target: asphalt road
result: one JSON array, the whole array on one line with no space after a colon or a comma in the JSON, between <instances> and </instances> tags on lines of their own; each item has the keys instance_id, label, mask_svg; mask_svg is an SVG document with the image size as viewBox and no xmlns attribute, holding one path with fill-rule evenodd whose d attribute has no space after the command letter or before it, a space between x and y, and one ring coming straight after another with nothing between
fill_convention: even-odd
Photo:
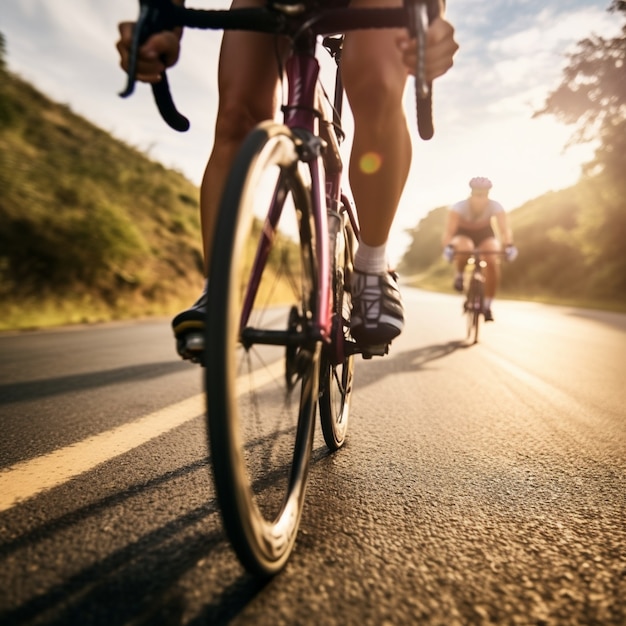
<instances>
[{"instance_id":1,"label":"asphalt road","mask_svg":"<svg viewBox=\"0 0 626 626\"><path fill-rule=\"evenodd\" d=\"M205 432L200 368L176 360L167 320L0 335L0 624L158 625L162 624L479 625L626 625L626 316L526 303L498 301L494 307L496 322L483 327L479 345L465 346L459 297L405 290L408 326L387 357L358 362L348 442L339 453L329 456L318 431L304 513L296 549L283 573L264 584L244 573L224 535L212 488Z\"/></svg>"}]
</instances>

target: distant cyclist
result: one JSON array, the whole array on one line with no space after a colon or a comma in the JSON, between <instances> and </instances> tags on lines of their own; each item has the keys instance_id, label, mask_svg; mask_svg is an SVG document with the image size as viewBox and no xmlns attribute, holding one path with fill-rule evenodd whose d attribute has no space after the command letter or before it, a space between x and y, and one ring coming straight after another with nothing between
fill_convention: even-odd
<instances>
[{"instance_id":1,"label":"distant cyclist","mask_svg":"<svg viewBox=\"0 0 626 626\"><path fill-rule=\"evenodd\" d=\"M454 260L456 268L454 283L454 289L463 292L463 274L470 253L477 249L483 251L496 252L501 251L503 246L507 260L512 261L517 257L518 252L513 243L513 237L504 208L500 203L488 197L493 183L486 177L474 177L468 182L472 192L468 198L452 205L449 210L447 223L442 239L444 250L444 257L450 262ZM485 296L483 313L485 321L494 321L491 307L499 280L499 259L497 255L485 255L484 260L487 264L485 271ZM501 241L497 240L492 223L495 217Z\"/></svg>"}]
</instances>

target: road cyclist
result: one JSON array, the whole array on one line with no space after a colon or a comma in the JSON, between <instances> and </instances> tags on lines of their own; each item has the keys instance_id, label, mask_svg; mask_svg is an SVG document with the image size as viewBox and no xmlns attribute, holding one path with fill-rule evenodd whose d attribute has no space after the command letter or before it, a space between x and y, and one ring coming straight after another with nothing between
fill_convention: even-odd
<instances>
[{"instance_id":1,"label":"road cyclist","mask_svg":"<svg viewBox=\"0 0 626 626\"><path fill-rule=\"evenodd\" d=\"M479 249L486 253L483 257L485 283L484 287L483 312L484 321L493 321L492 305L497 289L500 277L500 251L508 261L514 261L519 252L513 242L513 234L504 208L501 203L488 197L493 184L487 177L477 176L469 180L470 193L469 197L451 205L442 237L443 255L448 262L454 262L455 274L453 286L456 291L463 292L465 268L474 250ZM495 219L499 238L497 237L493 225Z\"/></svg>"}]
</instances>

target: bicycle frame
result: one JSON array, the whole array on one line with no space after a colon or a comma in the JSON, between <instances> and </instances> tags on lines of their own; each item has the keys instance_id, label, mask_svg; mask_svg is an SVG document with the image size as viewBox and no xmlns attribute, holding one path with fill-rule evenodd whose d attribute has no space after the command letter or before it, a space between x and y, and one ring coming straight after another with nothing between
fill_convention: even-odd
<instances>
[{"instance_id":1,"label":"bicycle frame","mask_svg":"<svg viewBox=\"0 0 626 626\"><path fill-rule=\"evenodd\" d=\"M289 56L285 70L288 86L287 103L285 107L285 123L301 141L301 158L308 166L311 179L311 196L316 233L328 233L328 211L335 211L343 205L358 237L357 221L348 199L341 191L342 164L338 155L339 141L332 125L338 119L328 119L328 111L322 106L316 109L316 99L323 97L318 86L320 65L315 55L317 43L310 40L305 48L301 48ZM331 343L332 307L328 237L320 236L316 240L316 262L319 269L319 280L313 324L313 339ZM246 291L240 324L240 334L245 337L245 328L253 307L253 302L268 253L283 206L284 199L275 195L266 218L253 265L252 278ZM328 153L334 157L331 168L325 169L319 130L320 126L324 127ZM279 334L265 330L264 335L254 334L255 343L276 342ZM343 97L343 91L339 79L336 83L335 103ZM336 106L333 111L333 118L339 112ZM285 340L288 341L288 335L284 334Z\"/></svg>"},{"instance_id":2,"label":"bicycle frame","mask_svg":"<svg viewBox=\"0 0 626 626\"><path fill-rule=\"evenodd\" d=\"M487 262L483 257L487 256L498 257L504 256L504 253L500 251L488 251L474 250L470 252L455 252L455 257L467 258L467 264L472 266L470 278L465 293L464 313L472 318L468 318L468 338L470 334L470 327L473 327L474 337L474 343L477 343L478 339L479 316L483 313L484 287L486 279L483 271L487 266Z\"/></svg>"},{"instance_id":3,"label":"bicycle frame","mask_svg":"<svg viewBox=\"0 0 626 626\"><path fill-rule=\"evenodd\" d=\"M472 274L470 280L480 282L481 284L485 282L485 278L483 272L487 265L486 261L479 258L478 255L472 255L468 261L468 264L473 266L472 270Z\"/></svg>"}]
</instances>

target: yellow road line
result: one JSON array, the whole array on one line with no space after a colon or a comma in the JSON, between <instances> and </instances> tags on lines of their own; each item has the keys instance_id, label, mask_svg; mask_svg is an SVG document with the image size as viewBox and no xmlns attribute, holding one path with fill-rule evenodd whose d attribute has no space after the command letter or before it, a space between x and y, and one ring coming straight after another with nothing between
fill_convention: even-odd
<instances>
[{"instance_id":1,"label":"yellow road line","mask_svg":"<svg viewBox=\"0 0 626 626\"><path fill-rule=\"evenodd\" d=\"M25 500L62 484L69 480L135 448L205 413L205 394L198 394L175 404L163 408L139 419L91 437L66 447L32 459L18 463L0 472L0 512L7 510ZM259 388L273 380L278 380L284 378L284 362L280 360L267 367L258 370L248 377L238 379L236 388L238 395L253 388Z\"/></svg>"},{"instance_id":2,"label":"yellow road line","mask_svg":"<svg viewBox=\"0 0 626 626\"><path fill-rule=\"evenodd\" d=\"M204 394L199 394L150 414L134 422L126 424L42 456L22 462L0 472L0 511L7 510L22 501L61 484L99 465L173 429L182 424L203 414L205 410L205 401Z\"/></svg>"}]
</instances>

